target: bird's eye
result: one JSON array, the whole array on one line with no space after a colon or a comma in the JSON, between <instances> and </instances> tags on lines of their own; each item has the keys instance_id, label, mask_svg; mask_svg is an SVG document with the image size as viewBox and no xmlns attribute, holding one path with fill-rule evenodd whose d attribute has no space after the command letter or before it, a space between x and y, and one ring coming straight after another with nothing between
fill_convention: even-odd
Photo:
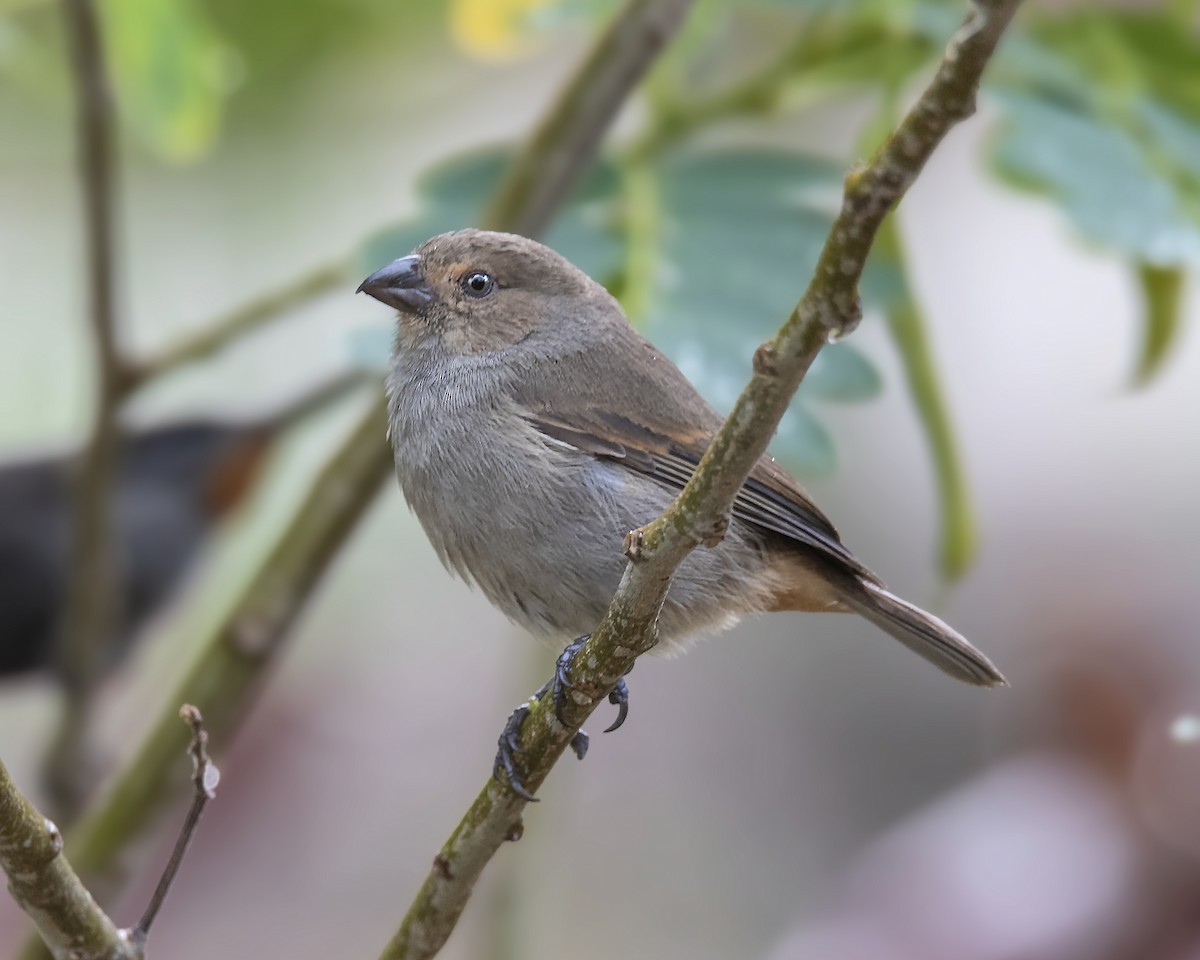
<instances>
[{"instance_id":1,"label":"bird's eye","mask_svg":"<svg viewBox=\"0 0 1200 960\"><path fill-rule=\"evenodd\" d=\"M465 293L474 298L483 298L491 293L495 285L493 278L488 273L476 272L468 275L463 279L462 286Z\"/></svg>"}]
</instances>

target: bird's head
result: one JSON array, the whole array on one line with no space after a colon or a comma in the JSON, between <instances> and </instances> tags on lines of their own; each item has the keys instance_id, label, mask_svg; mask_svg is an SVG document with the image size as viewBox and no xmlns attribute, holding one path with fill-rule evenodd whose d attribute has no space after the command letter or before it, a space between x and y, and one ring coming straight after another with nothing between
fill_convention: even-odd
<instances>
[{"instance_id":1,"label":"bird's head","mask_svg":"<svg viewBox=\"0 0 1200 960\"><path fill-rule=\"evenodd\" d=\"M528 338L544 326L562 322L578 322L594 309L612 310L616 305L603 288L559 254L543 245L518 235L469 229L439 235L421 244L413 254L396 260L367 278L357 289L398 310L402 338L414 343L436 336L447 350L460 354L482 354L501 350Z\"/></svg>"}]
</instances>

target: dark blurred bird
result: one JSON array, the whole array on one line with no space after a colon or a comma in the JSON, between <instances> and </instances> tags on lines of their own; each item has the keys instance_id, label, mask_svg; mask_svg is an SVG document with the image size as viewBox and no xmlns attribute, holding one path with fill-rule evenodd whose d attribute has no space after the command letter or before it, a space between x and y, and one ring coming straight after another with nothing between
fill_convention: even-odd
<instances>
[{"instance_id":1,"label":"dark blurred bird","mask_svg":"<svg viewBox=\"0 0 1200 960\"><path fill-rule=\"evenodd\" d=\"M363 379L357 375L339 378L310 391L270 415L243 422L201 418L126 432L119 441L119 463L111 502L114 548L120 586L116 623L103 651L104 666L114 665L128 649L141 626L169 601L219 522L244 502L256 482L281 431ZM73 457L58 455L0 465L0 677L55 668L72 545Z\"/></svg>"}]
</instances>

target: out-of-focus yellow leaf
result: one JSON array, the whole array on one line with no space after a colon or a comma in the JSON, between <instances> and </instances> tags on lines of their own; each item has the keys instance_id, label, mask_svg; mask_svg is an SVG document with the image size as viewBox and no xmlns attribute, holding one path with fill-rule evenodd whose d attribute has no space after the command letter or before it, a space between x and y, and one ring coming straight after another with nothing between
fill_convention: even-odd
<instances>
[{"instance_id":1,"label":"out-of-focus yellow leaf","mask_svg":"<svg viewBox=\"0 0 1200 960\"><path fill-rule=\"evenodd\" d=\"M1161 267L1142 262L1137 266L1144 305L1144 320L1142 345L1133 385L1139 387L1148 384L1161 369L1181 333L1183 315L1182 304L1185 273L1181 267Z\"/></svg>"},{"instance_id":2,"label":"out-of-focus yellow leaf","mask_svg":"<svg viewBox=\"0 0 1200 960\"><path fill-rule=\"evenodd\" d=\"M190 162L204 155L214 143L220 128L224 97L233 85L236 61L232 51L220 40L201 6L188 0L107 0L101 6L110 63L117 89L122 118L155 153L174 162Z\"/></svg>"},{"instance_id":3,"label":"out-of-focus yellow leaf","mask_svg":"<svg viewBox=\"0 0 1200 960\"><path fill-rule=\"evenodd\" d=\"M449 10L451 34L456 44L469 55L487 60L511 60L527 55L534 46L530 22L533 16L553 4L553 0L452 0Z\"/></svg>"}]
</instances>

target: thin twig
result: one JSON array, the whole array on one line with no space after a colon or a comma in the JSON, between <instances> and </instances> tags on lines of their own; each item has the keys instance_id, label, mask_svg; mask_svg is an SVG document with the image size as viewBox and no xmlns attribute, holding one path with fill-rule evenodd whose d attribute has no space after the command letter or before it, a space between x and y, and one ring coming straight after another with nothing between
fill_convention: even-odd
<instances>
[{"instance_id":1,"label":"thin twig","mask_svg":"<svg viewBox=\"0 0 1200 960\"><path fill-rule=\"evenodd\" d=\"M386 439L386 417L382 403L372 408L328 461L299 505L291 524L260 566L260 571L229 614L203 645L203 652L170 701L201 704L211 734L223 737L235 729L311 592L394 469ZM178 744L174 708L155 721L145 742L108 793L106 801L74 829L69 852L82 874L91 878L108 871L132 838L145 828L171 793L166 767ZM532 178L536 188L524 193L524 202L543 210L551 209L550 194L558 194L561 182L574 180L575 172L563 169L554 177ZM573 130L578 123L600 126L600 118L557 115L568 106L558 100L551 112L558 122L546 121L538 127ZM573 151L570 160L582 170L592 162L595 153ZM591 56L587 61L603 83L610 65ZM511 199L493 204L520 213L520 205ZM513 229L516 221L494 223L495 227ZM657 29L656 20L647 20L646 29ZM28 947L22 958L40 955ZM536 149L542 156L548 153L543 142ZM536 148L528 145L521 157Z\"/></svg>"},{"instance_id":2,"label":"thin twig","mask_svg":"<svg viewBox=\"0 0 1200 960\"><path fill-rule=\"evenodd\" d=\"M630 561L607 616L572 662L572 695L566 702L566 726L556 722L550 697L532 704L521 736L521 779L527 790L536 790L588 715L598 706L640 655L656 643L655 623L674 571L690 551L722 530L735 495L767 445L800 382L822 346L854 330L861 314L857 287L876 232L951 127L972 114L981 73L1021 0L979 0L950 44L934 80L869 163L846 177L844 203L827 239L809 287L777 335L759 348L754 357L754 375L685 489L659 519L627 536L625 549ZM435 859L433 867L392 942L383 953L383 960L415 960L432 957L449 936L484 866L505 841L520 835L524 801L505 785L489 780Z\"/></svg>"},{"instance_id":3,"label":"thin twig","mask_svg":"<svg viewBox=\"0 0 1200 960\"><path fill-rule=\"evenodd\" d=\"M617 112L683 22L695 0L630 0L597 42L537 128L504 179L500 189L481 221L486 226L530 236L542 234L588 165Z\"/></svg>"},{"instance_id":4,"label":"thin twig","mask_svg":"<svg viewBox=\"0 0 1200 960\"><path fill-rule=\"evenodd\" d=\"M129 932L131 940L140 945L144 945L150 929L172 885L186 853L207 802L215 797L215 791L221 775L206 753L208 737L200 711L194 705L186 704L180 709L180 716L192 728L192 739L188 750L193 762L192 780L194 787L193 800L169 860L141 919Z\"/></svg>"},{"instance_id":5,"label":"thin twig","mask_svg":"<svg viewBox=\"0 0 1200 960\"><path fill-rule=\"evenodd\" d=\"M9 889L17 903L33 920L43 943L58 960L140 960L141 952L100 908L62 854L63 840L58 828L35 809L17 788L5 766L0 761L0 867L7 876Z\"/></svg>"},{"instance_id":6,"label":"thin twig","mask_svg":"<svg viewBox=\"0 0 1200 960\"><path fill-rule=\"evenodd\" d=\"M178 713L193 730L188 752L193 761L194 796L181 832L159 882L140 921L131 929L119 929L98 905L62 854L63 842L58 827L41 815L17 789L4 765L0 762L0 867L8 876L10 889L19 906L35 921L43 946L60 960L143 960L146 938L177 874L207 801L214 797L220 774L207 755L207 734L199 709L187 704Z\"/></svg>"},{"instance_id":7,"label":"thin twig","mask_svg":"<svg viewBox=\"0 0 1200 960\"><path fill-rule=\"evenodd\" d=\"M47 763L47 778L61 815L72 817L86 793L88 714L100 663L102 639L113 625L116 576L109 506L117 459L117 413L125 377L117 342L114 284L114 246L113 107L99 27L91 0L64 0L65 27L70 39L78 113L80 164L83 187L90 323L96 353L97 399L90 436L76 478L70 575L59 660L68 702Z\"/></svg>"},{"instance_id":8,"label":"thin twig","mask_svg":"<svg viewBox=\"0 0 1200 960\"><path fill-rule=\"evenodd\" d=\"M125 387L129 393L188 364L206 359L233 342L346 283L349 269L345 262L334 262L312 269L278 289L261 296L204 325L199 332L147 358L129 361Z\"/></svg>"}]
</instances>

